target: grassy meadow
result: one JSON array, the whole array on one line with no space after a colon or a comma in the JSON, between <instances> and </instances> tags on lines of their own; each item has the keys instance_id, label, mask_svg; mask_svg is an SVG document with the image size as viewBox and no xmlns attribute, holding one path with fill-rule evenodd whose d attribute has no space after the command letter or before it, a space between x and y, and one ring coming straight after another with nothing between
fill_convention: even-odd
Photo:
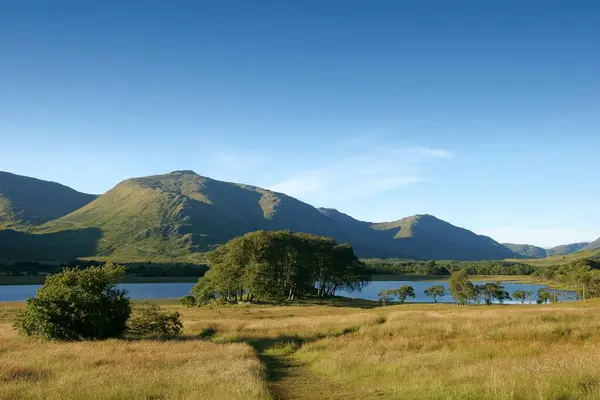
<instances>
[{"instance_id":1,"label":"grassy meadow","mask_svg":"<svg viewBox=\"0 0 600 400\"><path fill-rule=\"evenodd\" d=\"M24 303L0 303L0 399L367 399L600 399L600 300L544 305L460 306L445 304L412 304L377 307L367 301L277 306L226 306L189 309L164 301L163 307L181 312L185 327L183 336L174 339L116 340L71 343L45 342L18 336L10 324Z\"/></svg>"}]
</instances>

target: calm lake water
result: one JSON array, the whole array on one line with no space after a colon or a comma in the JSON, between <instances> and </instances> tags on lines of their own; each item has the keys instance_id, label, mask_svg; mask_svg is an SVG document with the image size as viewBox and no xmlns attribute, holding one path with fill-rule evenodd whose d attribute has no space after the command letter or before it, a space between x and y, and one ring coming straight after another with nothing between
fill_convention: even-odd
<instances>
[{"instance_id":1,"label":"calm lake water","mask_svg":"<svg viewBox=\"0 0 600 400\"><path fill-rule=\"evenodd\" d=\"M406 302L433 302L423 294L425 289L434 285L443 285L448 292L448 281L414 280L403 280L401 281L373 281L360 292L352 292L338 291L338 295L347 297L371 300L379 300L378 293L385 289L395 289L403 285L409 285L413 287L416 295L415 299L410 298ZM154 299L179 298L190 293L194 283L131 283L129 284L119 284L118 287L126 289L132 299ZM41 285L0 285L0 302L19 301L25 301L34 295ZM539 284L517 283L504 283L505 289L511 294L518 289L535 291L546 286ZM452 302L452 296L448 295L439 299L439 302ZM560 291L567 296L573 300L575 296L574 292ZM481 285L486 282L474 282ZM566 301L570 299L562 299Z\"/></svg>"}]
</instances>

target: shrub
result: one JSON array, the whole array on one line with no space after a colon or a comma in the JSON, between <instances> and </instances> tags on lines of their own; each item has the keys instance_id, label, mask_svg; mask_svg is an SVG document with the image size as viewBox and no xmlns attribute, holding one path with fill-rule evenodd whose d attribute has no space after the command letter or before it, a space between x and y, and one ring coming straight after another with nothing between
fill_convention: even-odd
<instances>
[{"instance_id":1,"label":"shrub","mask_svg":"<svg viewBox=\"0 0 600 400\"><path fill-rule=\"evenodd\" d=\"M156 335L175 335L180 333L183 325L180 319L180 315L177 311L172 313L162 310L158 305L144 301L140 306L135 308L132 316L127 323L127 332L133 335L139 336Z\"/></svg>"},{"instance_id":2,"label":"shrub","mask_svg":"<svg viewBox=\"0 0 600 400\"><path fill-rule=\"evenodd\" d=\"M194 307L198 305L195 297L191 295L186 295L180 299L180 303L184 306L189 308Z\"/></svg>"},{"instance_id":3,"label":"shrub","mask_svg":"<svg viewBox=\"0 0 600 400\"><path fill-rule=\"evenodd\" d=\"M130 303L125 290L117 289L113 284L125 271L120 267L112 264L108 264L102 267L93 267L85 269L66 269L59 273L48 277L44 285L37 291L36 296L28 300L26 310L15 323L15 327L24 335L38 336L46 339L69 340L102 339L118 337L122 336L126 328L126 322L130 315L131 311Z\"/></svg>"}]
</instances>

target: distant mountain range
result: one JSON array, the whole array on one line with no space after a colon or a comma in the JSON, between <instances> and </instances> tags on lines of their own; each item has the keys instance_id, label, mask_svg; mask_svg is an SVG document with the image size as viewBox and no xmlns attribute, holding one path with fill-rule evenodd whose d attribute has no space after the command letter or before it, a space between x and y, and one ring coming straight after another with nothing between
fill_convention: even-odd
<instances>
[{"instance_id":1,"label":"distant mountain range","mask_svg":"<svg viewBox=\"0 0 600 400\"><path fill-rule=\"evenodd\" d=\"M591 244L588 242L580 242L582 243L577 243L562 245L547 249L541 247L525 244L520 244L504 243L502 244L514 252L526 258L543 258L558 255L567 255L587 248ZM598 245L600 248L600 243Z\"/></svg>"},{"instance_id":2,"label":"distant mountain range","mask_svg":"<svg viewBox=\"0 0 600 400\"><path fill-rule=\"evenodd\" d=\"M198 175L192 171L177 171L167 174L125 180L104 194L97 196L80 193L62 185L7 173L0 173L0 263L12 260L63 260L77 258L114 259L118 261L167 260L200 261L203 252L210 250L234 237L251 231L285 229L333 237L338 241L351 243L360 257L475 260L529 257L489 238L455 226L430 215L416 215L389 222L378 223L359 221L334 209L317 208L286 195L249 185L219 181Z\"/></svg>"}]
</instances>

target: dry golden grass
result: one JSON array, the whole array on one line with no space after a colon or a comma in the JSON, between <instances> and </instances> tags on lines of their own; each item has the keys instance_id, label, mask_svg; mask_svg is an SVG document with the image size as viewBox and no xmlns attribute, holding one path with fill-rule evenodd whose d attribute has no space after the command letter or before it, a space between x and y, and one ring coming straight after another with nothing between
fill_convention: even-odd
<instances>
[{"instance_id":1,"label":"dry golden grass","mask_svg":"<svg viewBox=\"0 0 600 400\"><path fill-rule=\"evenodd\" d=\"M182 312L185 329L182 341L137 341L115 340L101 342L49 343L18 337L8 323L22 305L0 303L0 399L220 399L370 399L600 399L600 300L583 303L566 303L542 306L533 305L461 307L452 305L417 304L368 309L319 306L237 306L191 309L184 309L177 305L164 306Z\"/></svg>"},{"instance_id":2,"label":"dry golden grass","mask_svg":"<svg viewBox=\"0 0 600 400\"><path fill-rule=\"evenodd\" d=\"M115 340L70 343L41 341L18 336L6 318L12 308L2 304L3 311L0 316L0 399L124 399L270 399L264 380L264 370L252 347L244 343L230 344L218 344L192 337L183 337L177 340Z\"/></svg>"}]
</instances>

